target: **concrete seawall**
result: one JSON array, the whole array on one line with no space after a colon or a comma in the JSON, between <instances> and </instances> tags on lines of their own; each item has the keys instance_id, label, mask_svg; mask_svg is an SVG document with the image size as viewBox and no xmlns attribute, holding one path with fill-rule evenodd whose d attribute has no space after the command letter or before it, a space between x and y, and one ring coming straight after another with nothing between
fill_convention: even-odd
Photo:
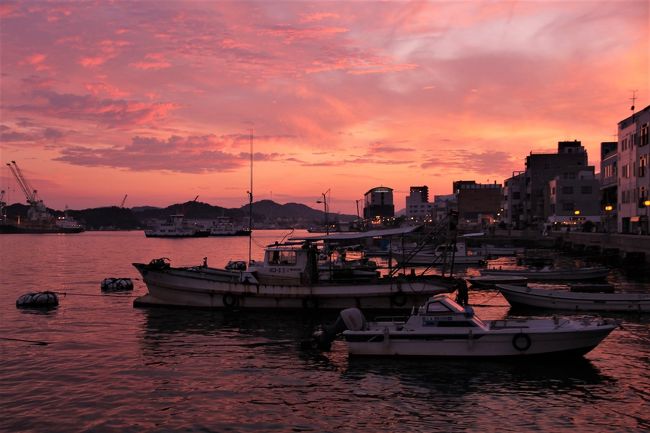
<instances>
[{"instance_id":1,"label":"concrete seawall","mask_svg":"<svg viewBox=\"0 0 650 433\"><path fill-rule=\"evenodd\" d=\"M551 236L555 237L558 244L562 249L580 252L581 251L595 253L599 253L608 256L615 256L631 264L650 265L650 236L604 233L566 232L552 232Z\"/></svg>"}]
</instances>

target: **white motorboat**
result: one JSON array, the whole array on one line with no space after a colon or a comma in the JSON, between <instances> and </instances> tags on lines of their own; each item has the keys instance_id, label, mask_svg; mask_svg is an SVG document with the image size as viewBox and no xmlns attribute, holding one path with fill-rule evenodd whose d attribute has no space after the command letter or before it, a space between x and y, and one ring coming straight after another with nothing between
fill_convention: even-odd
<instances>
[{"instance_id":1,"label":"white motorboat","mask_svg":"<svg viewBox=\"0 0 650 433\"><path fill-rule=\"evenodd\" d=\"M565 318L537 319L511 319L484 321L478 318L470 308L463 308L446 295L439 295L431 298L405 321L387 320L367 322L360 311L354 308L344 310L335 326L316 332L315 336L321 343L321 347L327 348L327 339L343 328L348 328L342 332L350 355L381 356L452 357L512 357L550 355L583 355L597 346L617 325L611 320L585 318L578 320Z\"/></svg>"},{"instance_id":2,"label":"white motorboat","mask_svg":"<svg viewBox=\"0 0 650 433\"><path fill-rule=\"evenodd\" d=\"M478 265L485 264L487 256L477 253L468 252L465 243L459 242L455 244L449 244L437 245L433 251L395 248L394 252L398 262L404 265L426 265L433 266L450 265L452 262L457 265Z\"/></svg>"},{"instance_id":3,"label":"white motorboat","mask_svg":"<svg viewBox=\"0 0 650 433\"><path fill-rule=\"evenodd\" d=\"M153 228L149 230L145 230L145 237L168 238L181 238L202 237L206 237L210 234L209 230L200 229L200 227L185 220L184 216L179 214L180 215L172 215L165 221L161 221Z\"/></svg>"},{"instance_id":4,"label":"white motorboat","mask_svg":"<svg viewBox=\"0 0 650 433\"><path fill-rule=\"evenodd\" d=\"M650 294L646 293L593 293L556 290L515 286L501 284L496 286L509 303L514 306L521 306L574 311L600 311L623 312L650 312Z\"/></svg>"},{"instance_id":5,"label":"white motorboat","mask_svg":"<svg viewBox=\"0 0 650 433\"><path fill-rule=\"evenodd\" d=\"M150 292L135 301L135 306L156 305L167 305L188 307L258 309L340 309L352 306L374 309L408 309L420 304L434 294L450 292L456 289L462 280L431 275L420 275L380 276L378 272L364 270L359 275L354 269L341 275L335 271L323 276L318 266L318 251L314 244L303 242L271 245L266 248L264 262L251 264L247 270L211 268L207 266L183 267L172 267L163 259L155 259L148 264L134 263Z\"/></svg>"},{"instance_id":6,"label":"white motorboat","mask_svg":"<svg viewBox=\"0 0 650 433\"><path fill-rule=\"evenodd\" d=\"M482 255L492 257L515 256L524 253L525 248L521 247L502 247L491 245L485 244L477 248L471 248L470 251Z\"/></svg>"},{"instance_id":7,"label":"white motorboat","mask_svg":"<svg viewBox=\"0 0 650 433\"><path fill-rule=\"evenodd\" d=\"M554 268L532 269L484 269L480 271L481 275L488 276L513 276L524 277L534 281L573 281L582 280L603 279L609 274L609 269L605 267L585 267L587 268L563 269Z\"/></svg>"},{"instance_id":8,"label":"white motorboat","mask_svg":"<svg viewBox=\"0 0 650 433\"><path fill-rule=\"evenodd\" d=\"M489 275L485 276L481 276L466 278L473 286L481 288L494 288L498 284L505 284L522 286L526 286L528 281L527 277L511 276L496 276Z\"/></svg>"}]
</instances>

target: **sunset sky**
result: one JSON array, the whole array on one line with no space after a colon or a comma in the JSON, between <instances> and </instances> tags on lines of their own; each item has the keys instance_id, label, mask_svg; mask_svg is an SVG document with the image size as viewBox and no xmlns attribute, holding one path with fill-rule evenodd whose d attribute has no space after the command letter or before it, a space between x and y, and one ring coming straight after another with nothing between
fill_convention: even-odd
<instances>
[{"instance_id":1,"label":"sunset sky","mask_svg":"<svg viewBox=\"0 0 650 433\"><path fill-rule=\"evenodd\" d=\"M78 209L119 204L128 193L127 206L151 205L164 206L193 199L229 208L246 204L249 185L249 133L254 131L254 199L304 203L317 209L322 192L331 189L331 211L356 214L355 203L370 188L382 185L394 188L396 209L402 209L410 185L429 185L430 195L450 193L453 180L502 181L522 166L529 152L555 151L557 141L579 139L588 148L590 164L598 164L600 142L616 140L617 122L629 116L632 93L636 89L636 106L641 109L650 103L650 2L644 1L407 2L331 1L246 2L204 1L0 1L1 92L0 96L1 184L12 202L25 200L4 163L15 160L49 207Z\"/></svg>"}]
</instances>

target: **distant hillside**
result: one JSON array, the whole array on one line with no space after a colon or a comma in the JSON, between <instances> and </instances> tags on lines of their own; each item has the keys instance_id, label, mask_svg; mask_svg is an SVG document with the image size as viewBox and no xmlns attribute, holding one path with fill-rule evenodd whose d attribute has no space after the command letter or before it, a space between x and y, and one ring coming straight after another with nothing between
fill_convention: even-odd
<instances>
[{"instance_id":1,"label":"distant hillside","mask_svg":"<svg viewBox=\"0 0 650 433\"><path fill-rule=\"evenodd\" d=\"M132 229L144 227L150 220L162 220L174 214L182 214L191 219L212 219L225 216L231 218L238 224L246 225L249 214L249 205L231 209L211 205L204 202L190 201L184 203L174 204L164 208L149 206L141 206L130 209L115 206L85 209L81 210L69 210L68 214L83 224L90 230L103 228ZM264 200L253 203L253 218L256 223L274 223L281 227L292 227L296 224L308 225L321 224L324 220L324 212L298 203L279 204L270 200ZM22 220L26 219L29 206L17 203L6 207L9 220L15 221L18 215ZM357 218L352 215L336 215L328 215L329 221L351 221ZM48 209L55 216L62 216L65 212Z\"/></svg>"},{"instance_id":2,"label":"distant hillside","mask_svg":"<svg viewBox=\"0 0 650 433\"><path fill-rule=\"evenodd\" d=\"M270 200L262 200L253 203L253 215L256 220L272 220L276 219L295 220L302 220L322 223L324 219L324 211L314 209L303 204L293 203L289 203L282 205ZM357 216L349 215L344 215L332 214L327 217L331 221L353 221ZM241 211L247 216L249 212L249 205L241 206Z\"/></svg>"}]
</instances>

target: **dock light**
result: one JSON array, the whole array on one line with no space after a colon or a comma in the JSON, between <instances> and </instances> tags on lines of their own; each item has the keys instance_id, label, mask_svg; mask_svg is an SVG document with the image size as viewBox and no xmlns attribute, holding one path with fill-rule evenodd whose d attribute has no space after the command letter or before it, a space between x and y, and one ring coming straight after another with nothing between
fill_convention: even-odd
<instances>
[{"instance_id":1,"label":"dock light","mask_svg":"<svg viewBox=\"0 0 650 433\"><path fill-rule=\"evenodd\" d=\"M605 206L605 211L607 211L608 212L613 210L613 206L612 205L609 205Z\"/></svg>"},{"instance_id":2,"label":"dock light","mask_svg":"<svg viewBox=\"0 0 650 433\"><path fill-rule=\"evenodd\" d=\"M578 214L579 216L581 212L579 211L581 210L575 210L574 213L577 217Z\"/></svg>"},{"instance_id":3,"label":"dock light","mask_svg":"<svg viewBox=\"0 0 650 433\"><path fill-rule=\"evenodd\" d=\"M646 207L650 207L650 200L646 200L643 202Z\"/></svg>"}]
</instances>

